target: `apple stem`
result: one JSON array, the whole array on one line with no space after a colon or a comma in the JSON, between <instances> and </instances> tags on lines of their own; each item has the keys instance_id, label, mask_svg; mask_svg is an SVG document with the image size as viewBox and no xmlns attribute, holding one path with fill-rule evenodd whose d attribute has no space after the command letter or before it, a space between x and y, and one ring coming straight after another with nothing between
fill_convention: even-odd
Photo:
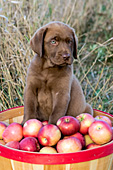
<instances>
[{"instance_id":1,"label":"apple stem","mask_svg":"<svg viewBox=\"0 0 113 170\"><path fill-rule=\"evenodd\" d=\"M79 118L79 120L80 122L84 120L84 118Z\"/></svg>"},{"instance_id":2,"label":"apple stem","mask_svg":"<svg viewBox=\"0 0 113 170\"><path fill-rule=\"evenodd\" d=\"M79 120L80 122L84 120L85 119L85 115L83 114L82 113L82 117L79 118Z\"/></svg>"},{"instance_id":3,"label":"apple stem","mask_svg":"<svg viewBox=\"0 0 113 170\"><path fill-rule=\"evenodd\" d=\"M69 122L69 119L67 117L66 122Z\"/></svg>"},{"instance_id":4,"label":"apple stem","mask_svg":"<svg viewBox=\"0 0 113 170\"><path fill-rule=\"evenodd\" d=\"M48 139L44 138L44 141L47 142L47 140Z\"/></svg>"},{"instance_id":5,"label":"apple stem","mask_svg":"<svg viewBox=\"0 0 113 170\"><path fill-rule=\"evenodd\" d=\"M100 130L101 128L102 127L97 127L97 130Z\"/></svg>"}]
</instances>

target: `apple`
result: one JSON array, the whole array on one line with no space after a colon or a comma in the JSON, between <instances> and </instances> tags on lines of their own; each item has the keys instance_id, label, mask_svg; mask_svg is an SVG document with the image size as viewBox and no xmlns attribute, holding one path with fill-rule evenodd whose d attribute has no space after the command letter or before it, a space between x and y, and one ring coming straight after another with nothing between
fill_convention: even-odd
<instances>
[{"instance_id":1,"label":"apple","mask_svg":"<svg viewBox=\"0 0 113 170\"><path fill-rule=\"evenodd\" d=\"M4 122L0 122L0 139L3 139L2 135L7 126Z\"/></svg>"},{"instance_id":2,"label":"apple","mask_svg":"<svg viewBox=\"0 0 113 170\"><path fill-rule=\"evenodd\" d=\"M59 129L56 125L50 124L48 124L44 126L39 130L38 137L37 135L39 143L43 146L52 146L56 144L60 139L61 137L61 133Z\"/></svg>"},{"instance_id":3,"label":"apple","mask_svg":"<svg viewBox=\"0 0 113 170\"><path fill-rule=\"evenodd\" d=\"M30 119L24 123L23 128L23 136L26 137L37 137L39 131L42 126L43 126L41 121L40 121L36 119Z\"/></svg>"},{"instance_id":4,"label":"apple","mask_svg":"<svg viewBox=\"0 0 113 170\"><path fill-rule=\"evenodd\" d=\"M72 135L77 132L78 132L80 128L80 124L78 120L75 118L71 116L64 116L60 118L59 118L56 124L59 128L61 131L63 135L68 135L66 136Z\"/></svg>"},{"instance_id":5,"label":"apple","mask_svg":"<svg viewBox=\"0 0 113 170\"><path fill-rule=\"evenodd\" d=\"M80 133L78 132L74 134L73 133L72 137L75 137L79 139L82 145L82 149L85 145L85 139L83 135Z\"/></svg>"},{"instance_id":6,"label":"apple","mask_svg":"<svg viewBox=\"0 0 113 170\"><path fill-rule=\"evenodd\" d=\"M82 145L80 141L80 140L75 137L68 137L70 138L65 138L59 141L57 144L56 149L57 147L57 152L60 153L70 153L74 152L79 151L82 149Z\"/></svg>"},{"instance_id":7,"label":"apple","mask_svg":"<svg viewBox=\"0 0 113 170\"><path fill-rule=\"evenodd\" d=\"M40 146L36 138L32 137L25 137L25 138L21 140L19 146L21 151L22 150L27 151L36 152L40 150Z\"/></svg>"},{"instance_id":8,"label":"apple","mask_svg":"<svg viewBox=\"0 0 113 170\"><path fill-rule=\"evenodd\" d=\"M7 143L11 141L20 141L23 137L23 129L21 125L21 124L14 122L12 123L7 127L6 128L3 133L2 136L4 141Z\"/></svg>"},{"instance_id":9,"label":"apple","mask_svg":"<svg viewBox=\"0 0 113 170\"><path fill-rule=\"evenodd\" d=\"M109 118L106 116L98 115L100 116L96 116L95 119L98 120L100 119L106 122L112 127L112 123L110 119L111 118Z\"/></svg>"},{"instance_id":10,"label":"apple","mask_svg":"<svg viewBox=\"0 0 113 170\"><path fill-rule=\"evenodd\" d=\"M87 113L83 113L79 115L76 117L79 121L80 123L80 131L79 129L80 133L81 133L85 135L86 134L88 134L88 130L90 126L95 120L93 116Z\"/></svg>"},{"instance_id":11,"label":"apple","mask_svg":"<svg viewBox=\"0 0 113 170\"><path fill-rule=\"evenodd\" d=\"M4 140L0 139L0 144L5 145L5 144Z\"/></svg>"},{"instance_id":12,"label":"apple","mask_svg":"<svg viewBox=\"0 0 113 170\"><path fill-rule=\"evenodd\" d=\"M63 138L74 137L75 137L79 139L82 145L82 149L85 145L85 139L83 135L80 133L78 132L70 136L66 136Z\"/></svg>"},{"instance_id":13,"label":"apple","mask_svg":"<svg viewBox=\"0 0 113 170\"><path fill-rule=\"evenodd\" d=\"M42 147L44 148L40 149L40 153L44 153L48 154L53 153L51 154L56 153L57 153L56 149L50 146L45 146L47 147Z\"/></svg>"},{"instance_id":14,"label":"apple","mask_svg":"<svg viewBox=\"0 0 113 170\"><path fill-rule=\"evenodd\" d=\"M88 134L86 134L85 136L84 134L85 142L85 146L90 145L88 144L94 143Z\"/></svg>"},{"instance_id":15,"label":"apple","mask_svg":"<svg viewBox=\"0 0 113 170\"><path fill-rule=\"evenodd\" d=\"M86 149L90 149L95 148L101 146L101 145L93 143L91 143L87 145Z\"/></svg>"},{"instance_id":16,"label":"apple","mask_svg":"<svg viewBox=\"0 0 113 170\"><path fill-rule=\"evenodd\" d=\"M44 120L46 121L42 121L43 126L48 124L48 120Z\"/></svg>"},{"instance_id":17,"label":"apple","mask_svg":"<svg viewBox=\"0 0 113 170\"><path fill-rule=\"evenodd\" d=\"M112 138L112 129L109 124L102 120L95 120L97 121L93 122L89 128L89 135L94 142L94 143L99 144L104 144L109 142Z\"/></svg>"},{"instance_id":18,"label":"apple","mask_svg":"<svg viewBox=\"0 0 113 170\"><path fill-rule=\"evenodd\" d=\"M17 141L11 141L7 143L6 146L16 149L19 149L19 142Z\"/></svg>"}]
</instances>

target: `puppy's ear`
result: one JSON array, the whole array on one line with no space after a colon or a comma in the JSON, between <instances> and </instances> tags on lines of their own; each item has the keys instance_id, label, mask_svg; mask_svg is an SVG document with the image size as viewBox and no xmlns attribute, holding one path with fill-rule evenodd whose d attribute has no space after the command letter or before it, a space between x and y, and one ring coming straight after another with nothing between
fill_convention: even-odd
<instances>
[{"instance_id":1,"label":"puppy's ear","mask_svg":"<svg viewBox=\"0 0 113 170\"><path fill-rule=\"evenodd\" d=\"M45 35L47 31L47 28L45 27L41 27L43 28L38 29L34 34L30 41L30 45L33 51L39 55L41 58L43 56L43 52L44 40Z\"/></svg>"},{"instance_id":2,"label":"puppy's ear","mask_svg":"<svg viewBox=\"0 0 113 170\"><path fill-rule=\"evenodd\" d=\"M73 28L73 32L74 42L74 48L73 55L76 60L77 58L77 51L78 43L78 39L75 33L74 29Z\"/></svg>"}]
</instances>

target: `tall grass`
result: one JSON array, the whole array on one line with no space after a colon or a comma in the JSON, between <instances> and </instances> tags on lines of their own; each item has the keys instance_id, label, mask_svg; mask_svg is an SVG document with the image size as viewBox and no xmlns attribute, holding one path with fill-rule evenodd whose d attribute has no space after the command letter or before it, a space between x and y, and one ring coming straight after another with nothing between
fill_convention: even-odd
<instances>
[{"instance_id":1,"label":"tall grass","mask_svg":"<svg viewBox=\"0 0 113 170\"><path fill-rule=\"evenodd\" d=\"M112 114L113 112L113 4L113 0L58 0L25 0L17 1L5 0L0 2L0 65L1 69L0 74L0 110L22 105L24 104L23 99L23 95L26 75L27 69L32 58L34 54L31 49L29 45L30 38L36 30L41 26L49 22L58 20L64 22L74 28L78 37L79 42L78 47L78 60L74 60L74 72L80 81L87 101L91 104L93 108L99 109L108 112Z\"/></svg>"}]
</instances>

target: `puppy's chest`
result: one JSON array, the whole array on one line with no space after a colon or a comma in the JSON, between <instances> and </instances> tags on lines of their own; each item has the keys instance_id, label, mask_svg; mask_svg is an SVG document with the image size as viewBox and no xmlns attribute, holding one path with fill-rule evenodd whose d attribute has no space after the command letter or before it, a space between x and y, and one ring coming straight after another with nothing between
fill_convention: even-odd
<instances>
[{"instance_id":1,"label":"puppy's chest","mask_svg":"<svg viewBox=\"0 0 113 170\"><path fill-rule=\"evenodd\" d=\"M52 112L52 94L51 87L53 79L52 79L51 75L45 74L44 73L44 77L43 74L42 74L40 78L40 88L38 88L38 97L37 95L38 99L38 102L41 113L42 112L49 114Z\"/></svg>"},{"instance_id":2,"label":"puppy's chest","mask_svg":"<svg viewBox=\"0 0 113 170\"><path fill-rule=\"evenodd\" d=\"M44 71L43 70L39 76L40 86L41 89L44 89L45 92L47 90L48 91L51 87L53 84L53 83L56 79L55 73L54 72L52 73L51 71L47 70Z\"/></svg>"},{"instance_id":3,"label":"puppy's chest","mask_svg":"<svg viewBox=\"0 0 113 170\"><path fill-rule=\"evenodd\" d=\"M40 111L45 113L50 114L52 110L51 111L52 107L52 95L50 90L46 88L47 89L39 89L38 94L38 102Z\"/></svg>"}]
</instances>

